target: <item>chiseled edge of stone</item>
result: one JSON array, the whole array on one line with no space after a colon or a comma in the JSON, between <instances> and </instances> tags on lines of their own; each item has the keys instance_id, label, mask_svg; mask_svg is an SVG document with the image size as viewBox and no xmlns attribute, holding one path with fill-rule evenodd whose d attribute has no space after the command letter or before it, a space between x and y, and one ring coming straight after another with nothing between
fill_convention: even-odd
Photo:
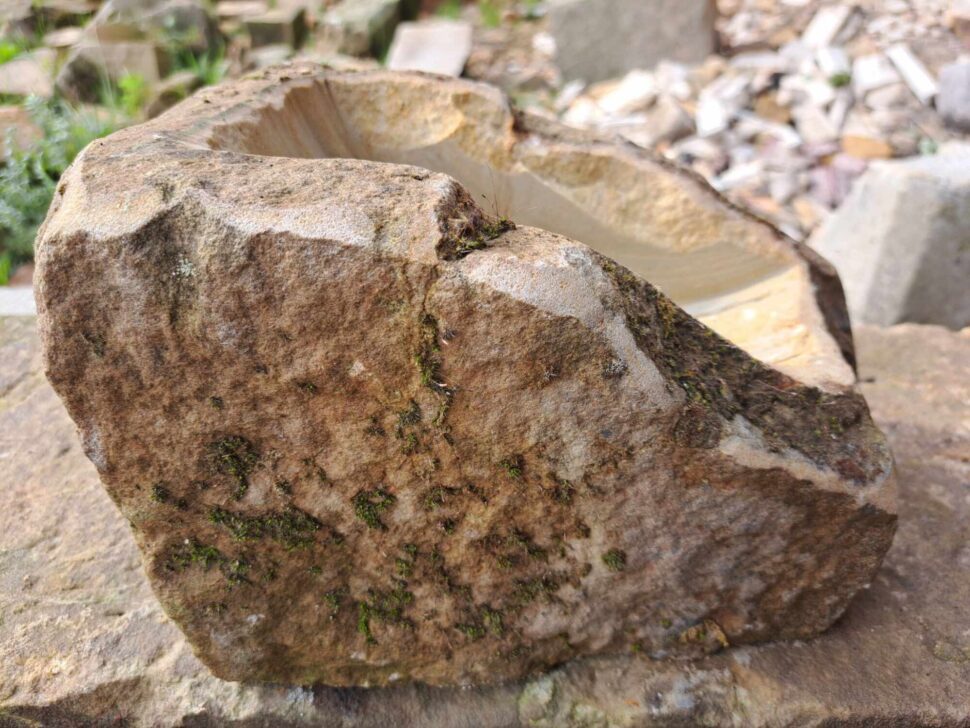
<instances>
[{"instance_id":1,"label":"chiseled edge of stone","mask_svg":"<svg viewBox=\"0 0 970 728\"><path fill-rule=\"evenodd\" d=\"M773 242L796 255L807 266L814 289L815 298L826 327L853 373L857 373L857 362L848 308L842 283L834 266L816 251L807 245L796 241L749 209L737 205L713 188L708 181L692 169L681 166L650 150L639 146L620 136L572 128L560 123L526 111L514 110L515 122L517 130L549 139L557 139L573 145L591 145L610 148L644 162L657 165L724 208L725 212L737 215L764 232Z\"/></svg>"}]
</instances>

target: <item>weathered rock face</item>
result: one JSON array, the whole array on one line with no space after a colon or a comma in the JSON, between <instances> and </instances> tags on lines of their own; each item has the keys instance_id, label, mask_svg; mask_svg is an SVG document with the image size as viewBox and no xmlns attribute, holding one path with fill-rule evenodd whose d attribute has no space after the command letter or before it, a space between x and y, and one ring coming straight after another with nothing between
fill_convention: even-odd
<instances>
[{"instance_id":1,"label":"weathered rock face","mask_svg":"<svg viewBox=\"0 0 970 728\"><path fill-rule=\"evenodd\" d=\"M895 530L891 456L852 383L851 350L837 279L819 262L723 202L693 178L629 148L573 137L513 117L498 94L475 84L384 72L342 73L295 65L199 95L158 119L91 145L64 177L38 242L37 294L48 376L67 406L109 493L131 523L158 599L216 675L230 679L368 685L408 678L436 684L488 682L521 676L578 655L638 651L657 656L709 652L726 644L811 636L829 626L876 570ZM486 214L472 200L483 195L502 214L592 242L601 252L634 262L712 328L707 328L626 268L572 239Z\"/></svg>"}]
</instances>

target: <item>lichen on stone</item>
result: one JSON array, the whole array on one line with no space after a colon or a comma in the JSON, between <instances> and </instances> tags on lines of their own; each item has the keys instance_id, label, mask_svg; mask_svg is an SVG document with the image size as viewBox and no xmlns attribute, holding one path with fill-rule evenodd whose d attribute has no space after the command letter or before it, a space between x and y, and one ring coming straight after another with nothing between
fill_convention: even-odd
<instances>
[{"instance_id":1,"label":"lichen on stone","mask_svg":"<svg viewBox=\"0 0 970 728\"><path fill-rule=\"evenodd\" d=\"M388 530L380 517L396 503L396 497L384 488L377 488L372 490L361 490L353 497L352 501L355 516L371 529L380 530Z\"/></svg>"},{"instance_id":2,"label":"lichen on stone","mask_svg":"<svg viewBox=\"0 0 970 728\"><path fill-rule=\"evenodd\" d=\"M230 476L236 484L232 495L238 500L244 496L249 486L249 477L256 467L259 461L259 454L251 442L241 436L233 435L211 442L207 447L207 453L214 468L217 472Z\"/></svg>"}]
</instances>

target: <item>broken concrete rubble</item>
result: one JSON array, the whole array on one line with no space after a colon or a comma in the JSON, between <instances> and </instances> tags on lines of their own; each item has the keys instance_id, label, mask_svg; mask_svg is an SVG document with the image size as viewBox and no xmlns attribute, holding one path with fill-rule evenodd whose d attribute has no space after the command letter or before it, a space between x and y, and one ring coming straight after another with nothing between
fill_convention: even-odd
<instances>
[{"instance_id":1,"label":"broken concrete rubble","mask_svg":"<svg viewBox=\"0 0 970 728\"><path fill-rule=\"evenodd\" d=\"M830 169L835 154L841 152L863 161L930 153L959 130L947 132L932 105L940 60L948 58L952 41L942 24L942 11L933 15L934 0L916 3L917 9L891 9L875 2L794 5L739 0L720 4L726 19L720 23L723 39L733 54L726 58L714 57L694 66L667 64L665 70L676 69L677 92L666 89L694 122L695 132L674 143L652 133L653 119L645 108L630 112L622 104L612 109L613 98L629 91L626 79L635 79L647 94L663 89L661 68L632 70L622 80L610 80L561 94L555 110L566 124L612 133L659 151L690 167L724 189L733 201L755 209L796 239L804 239L827 214L833 199L840 199L843 179L840 171ZM687 148L714 146L718 151L693 154ZM897 24L892 27L875 22L890 14ZM757 26L768 19L777 24L774 30Z\"/></svg>"},{"instance_id":2,"label":"broken concrete rubble","mask_svg":"<svg viewBox=\"0 0 970 728\"><path fill-rule=\"evenodd\" d=\"M54 89L48 64L45 59L36 53L22 55L0 65L0 95L9 96L37 96L43 98L52 97Z\"/></svg>"},{"instance_id":3,"label":"broken concrete rubble","mask_svg":"<svg viewBox=\"0 0 970 728\"><path fill-rule=\"evenodd\" d=\"M949 9L948 22L954 33L964 44L970 50L970 1L966 0L953 0Z\"/></svg>"},{"instance_id":4,"label":"broken concrete rubble","mask_svg":"<svg viewBox=\"0 0 970 728\"><path fill-rule=\"evenodd\" d=\"M256 48L271 45L287 45L293 48L299 48L303 43L307 34L306 10L302 7L285 7L272 9L258 15L246 16L244 21L250 37L252 47Z\"/></svg>"},{"instance_id":5,"label":"broken concrete rubble","mask_svg":"<svg viewBox=\"0 0 970 728\"><path fill-rule=\"evenodd\" d=\"M324 40L338 52L355 56L373 55L375 57L382 57L392 42L395 29L401 20L413 17L416 11L416 4L409 0L340 0L326 11L322 20Z\"/></svg>"},{"instance_id":6,"label":"broken concrete rubble","mask_svg":"<svg viewBox=\"0 0 970 728\"><path fill-rule=\"evenodd\" d=\"M121 34L116 40L127 41L150 41L162 47L170 45L173 39L178 39L179 44L199 52L209 50L214 51L218 44L218 30L204 3L200 0L107 0L85 29L86 38L89 43L110 42L116 39L112 34Z\"/></svg>"},{"instance_id":7,"label":"broken concrete rubble","mask_svg":"<svg viewBox=\"0 0 970 728\"><path fill-rule=\"evenodd\" d=\"M32 119L27 109L20 106L4 105L0 107L0 160L6 159L8 151L22 151L43 137L43 131Z\"/></svg>"},{"instance_id":8,"label":"broken concrete rubble","mask_svg":"<svg viewBox=\"0 0 970 728\"><path fill-rule=\"evenodd\" d=\"M82 41L80 45L74 47L67 62L60 69L56 82L58 90L67 98L74 101L97 102L102 98L105 77L115 81L126 75L137 75L150 87L158 84L171 68L172 60L168 53L153 42L145 41L102 43L90 43Z\"/></svg>"}]
</instances>

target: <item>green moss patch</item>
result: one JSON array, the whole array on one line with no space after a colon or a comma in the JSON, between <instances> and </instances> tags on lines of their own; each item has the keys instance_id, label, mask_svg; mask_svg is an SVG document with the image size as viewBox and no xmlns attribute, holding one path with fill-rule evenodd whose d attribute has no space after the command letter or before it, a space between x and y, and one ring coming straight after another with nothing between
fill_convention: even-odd
<instances>
[{"instance_id":1,"label":"green moss patch","mask_svg":"<svg viewBox=\"0 0 970 728\"><path fill-rule=\"evenodd\" d=\"M290 550L309 547L315 540L314 534L322 528L321 522L308 514L294 507L290 507L283 511L276 511L253 516L234 513L222 508L213 508L209 513L209 521L229 530L235 539L245 541L268 537Z\"/></svg>"},{"instance_id":2,"label":"green moss patch","mask_svg":"<svg viewBox=\"0 0 970 728\"><path fill-rule=\"evenodd\" d=\"M260 457L258 452L250 441L240 436L229 436L210 443L207 447L207 453L211 464L217 472L229 476L234 480L236 485L233 494L237 500L242 498L248 489L249 477L259 463Z\"/></svg>"},{"instance_id":3,"label":"green moss patch","mask_svg":"<svg viewBox=\"0 0 970 728\"><path fill-rule=\"evenodd\" d=\"M372 620L413 629L413 624L405 615L405 609L414 602L414 596L407 588L406 582L400 580L392 590L383 591L374 589L367 590L367 599L358 602L358 617L357 630L359 634L363 635L368 644L375 644L376 640L372 631Z\"/></svg>"},{"instance_id":4,"label":"green moss patch","mask_svg":"<svg viewBox=\"0 0 970 728\"><path fill-rule=\"evenodd\" d=\"M602 561L610 571L619 572L625 570L627 562L627 556L625 552L619 549L611 549L602 555Z\"/></svg>"},{"instance_id":5,"label":"green moss patch","mask_svg":"<svg viewBox=\"0 0 970 728\"><path fill-rule=\"evenodd\" d=\"M820 465L829 467L850 479L863 482L881 467L881 454L865 444L868 415L865 401L855 393L829 393L804 385L758 361L687 314L654 287L607 258L596 255L603 272L612 279L620 295L608 303L622 312L639 348L647 354L669 381L676 382L687 397L687 406L674 427L673 437L688 447L711 448L721 439L722 422L741 415L758 428L773 450L795 449Z\"/></svg>"},{"instance_id":6,"label":"green moss patch","mask_svg":"<svg viewBox=\"0 0 970 728\"><path fill-rule=\"evenodd\" d=\"M377 530L387 530L386 526L381 519L381 515L393 506L396 502L396 497L382 487L372 490L362 490L355 495L352 501L355 516L370 528Z\"/></svg>"}]
</instances>

